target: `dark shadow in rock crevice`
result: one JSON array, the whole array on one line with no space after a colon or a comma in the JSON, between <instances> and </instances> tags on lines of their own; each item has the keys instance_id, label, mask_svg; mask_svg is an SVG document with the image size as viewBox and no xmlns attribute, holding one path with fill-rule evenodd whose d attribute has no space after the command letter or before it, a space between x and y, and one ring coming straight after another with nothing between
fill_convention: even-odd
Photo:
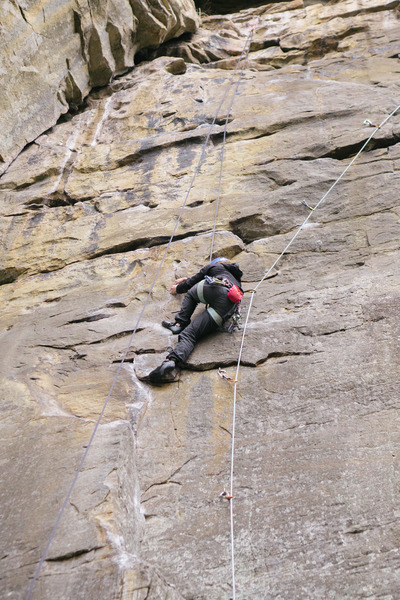
<instances>
[{"instance_id":1,"label":"dark shadow in rock crevice","mask_svg":"<svg viewBox=\"0 0 400 600\"><path fill-rule=\"evenodd\" d=\"M54 557L50 557L46 558L46 562L60 562L77 558L85 554L99 550L104 548L106 546L96 546L91 548L85 549L76 550L66 554Z\"/></svg>"},{"instance_id":2,"label":"dark shadow in rock crevice","mask_svg":"<svg viewBox=\"0 0 400 600\"><path fill-rule=\"evenodd\" d=\"M268 219L260 213L256 213L233 220L229 222L231 232L241 239L245 244L249 244L259 239L276 235L283 233L272 221L268 223Z\"/></svg>"},{"instance_id":3,"label":"dark shadow in rock crevice","mask_svg":"<svg viewBox=\"0 0 400 600\"><path fill-rule=\"evenodd\" d=\"M136 240L115 245L95 253L85 258L88 260L92 260L104 256L116 254L122 254L144 248L150 248L167 244L170 240L170 236L156 236L152 237L139 238ZM175 235L173 239L175 241L195 236L200 231L192 231L182 234Z\"/></svg>"},{"instance_id":4,"label":"dark shadow in rock crevice","mask_svg":"<svg viewBox=\"0 0 400 600\"><path fill-rule=\"evenodd\" d=\"M261 366L271 359L284 358L302 356L308 356L316 353L315 349L310 351L301 351L297 352L293 351L282 351L270 352L265 356L255 361L243 359L240 362L240 366L244 367L255 368ZM221 368L237 367L237 359L232 359L231 357L225 359L205 361L200 364L196 364L190 363L186 364L184 368L185 370L199 372L213 370Z\"/></svg>"},{"instance_id":5,"label":"dark shadow in rock crevice","mask_svg":"<svg viewBox=\"0 0 400 600\"><path fill-rule=\"evenodd\" d=\"M204 13L210 15L228 14L247 9L256 8L269 4L266 0L195 0L195 6Z\"/></svg>"},{"instance_id":6,"label":"dark shadow in rock crevice","mask_svg":"<svg viewBox=\"0 0 400 600\"><path fill-rule=\"evenodd\" d=\"M84 317L79 319L75 319L67 322L66 325L79 323L88 322L92 322L108 318L109 318L113 315L101 313L95 315Z\"/></svg>"},{"instance_id":7,"label":"dark shadow in rock crevice","mask_svg":"<svg viewBox=\"0 0 400 600\"><path fill-rule=\"evenodd\" d=\"M329 152L322 155L317 158L331 158L337 160L351 159L359 152L362 146L367 141L368 137L363 141L336 148ZM395 145L400 142L400 137L395 134L393 135L380 138L375 137L371 139L363 151L364 152L370 152L377 149L388 148Z\"/></svg>"},{"instance_id":8,"label":"dark shadow in rock crevice","mask_svg":"<svg viewBox=\"0 0 400 600\"><path fill-rule=\"evenodd\" d=\"M0 286L3 285L12 283L16 281L20 276L26 272L26 270L24 269L19 269L14 267L10 267L2 270L0 270Z\"/></svg>"},{"instance_id":9,"label":"dark shadow in rock crevice","mask_svg":"<svg viewBox=\"0 0 400 600\"><path fill-rule=\"evenodd\" d=\"M158 47L150 47L139 50L134 57L135 67L141 63L151 61L161 56L168 56L180 58L181 57L186 57L186 53L180 54L178 49L182 46L183 47L190 42L194 34L186 32L177 38L174 38L165 42Z\"/></svg>"}]
</instances>

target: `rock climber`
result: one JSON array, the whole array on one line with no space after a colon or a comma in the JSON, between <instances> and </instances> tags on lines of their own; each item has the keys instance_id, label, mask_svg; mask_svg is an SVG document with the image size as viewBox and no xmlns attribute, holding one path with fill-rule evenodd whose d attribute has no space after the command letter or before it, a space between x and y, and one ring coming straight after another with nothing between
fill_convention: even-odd
<instances>
[{"instance_id":1,"label":"rock climber","mask_svg":"<svg viewBox=\"0 0 400 600\"><path fill-rule=\"evenodd\" d=\"M218 257L205 266L196 274L189 278L180 278L169 288L172 295L185 293L181 308L175 318L175 322L162 321L162 325L174 334L179 335L178 344L167 356L166 360L149 374L150 381L154 383L160 383L171 380L174 369L183 365L194 348L198 340L208 334L217 330L233 313L243 294L241 287L241 279L243 274L237 263L233 263L224 257ZM196 307L199 302L207 304L208 308L200 314L191 322L191 317Z\"/></svg>"}]
</instances>

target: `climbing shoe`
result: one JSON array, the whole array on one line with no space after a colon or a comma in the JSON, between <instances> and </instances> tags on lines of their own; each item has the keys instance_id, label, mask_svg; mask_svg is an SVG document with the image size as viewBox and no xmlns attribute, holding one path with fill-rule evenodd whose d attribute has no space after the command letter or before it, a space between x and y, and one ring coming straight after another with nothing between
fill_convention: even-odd
<instances>
[{"instance_id":1,"label":"climbing shoe","mask_svg":"<svg viewBox=\"0 0 400 600\"><path fill-rule=\"evenodd\" d=\"M179 322L174 322L162 321L162 326L168 329L175 335L176 335L182 332L185 327L185 325Z\"/></svg>"},{"instance_id":2,"label":"climbing shoe","mask_svg":"<svg viewBox=\"0 0 400 600\"><path fill-rule=\"evenodd\" d=\"M175 370L176 364L175 366L175 361L166 359L161 365L157 367L152 371L150 372L149 377L150 382L155 383L162 383L174 381L176 374Z\"/></svg>"}]
</instances>

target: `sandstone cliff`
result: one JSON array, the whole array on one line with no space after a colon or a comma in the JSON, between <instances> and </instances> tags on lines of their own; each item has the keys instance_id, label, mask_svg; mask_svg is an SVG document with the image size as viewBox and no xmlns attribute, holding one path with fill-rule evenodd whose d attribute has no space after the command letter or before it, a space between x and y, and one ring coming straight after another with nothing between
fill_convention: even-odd
<instances>
[{"instance_id":1,"label":"sandstone cliff","mask_svg":"<svg viewBox=\"0 0 400 600\"><path fill-rule=\"evenodd\" d=\"M1 4L0 23L0 83L2 91L0 98L0 128L2 135L0 150L0 173L4 172L10 162L24 146L57 122L58 118L72 107L77 108L88 94L91 88L107 84L112 78L125 72L134 65L135 56L141 49L154 46L187 32L195 32L198 19L192 0L166 0L162 2L151 0L110 0L99 2L92 0L3 0Z\"/></svg>"},{"instance_id":2,"label":"sandstone cliff","mask_svg":"<svg viewBox=\"0 0 400 600\"><path fill-rule=\"evenodd\" d=\"M376 125L399 104L399 0L346 0L332 4L294 1L260 6L258 1L239 13L217 15L211 1L198 29L196 11L190 0L106 3L3 2L2 23L2 137L0 298L1 302L1 542L0 583L6 597L23 599L85 451L153 281L202 152L202 146L252 25L254 30L248 59L229 118L214 255L222 254L239 262L245 274L245 288L254 286L283 249L309 211L326 192L370 134L366 119ZM234 515L235 521L236 599L397 599L400 579L399 470L399 243L400 114L396 114L376 135L358 161L320 207L279 265L280 276L265 282L255 297L243 352L237 406ZM179 299L167 293L172 279L195 271L208 260L228 99L222 108L174 238L30 598L37 599L225 600L232 596L228 502L218 495L229 486L233 385L217 376L218 365L234 376L241 335L216 334L198 346L177 383L153 389L138 378L161 360L175 340L159 323L179 309Z\"/></svg>"}]
</instances>

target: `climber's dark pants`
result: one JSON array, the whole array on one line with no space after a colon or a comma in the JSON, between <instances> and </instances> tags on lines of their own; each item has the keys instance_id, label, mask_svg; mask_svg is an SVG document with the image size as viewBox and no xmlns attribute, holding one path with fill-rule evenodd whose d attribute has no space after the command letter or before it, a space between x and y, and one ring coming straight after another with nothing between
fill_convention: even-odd
<instances>
[{"instance_id":1,"label":"climber's dark pants","mask_svg":"<svg viewBox=\"0 0 400 600\"><path fill-rule=\"evenodd\" d=\"M184 363L194 348L197 341L206 335L219 329L219 327L207 310L201 313L190 323L191 317L197 305L200 301L197 292L198 283L185 294L180 312L176 316L175 320L185 325L188 324L179 336L177 346L167 357L178 363ZM218 314L224 318L232 308L233 304L227 297L228 289L222 285L205 283L203 289L204 298L207 304L216 310Z\"/></svg>"}]
</instances>

